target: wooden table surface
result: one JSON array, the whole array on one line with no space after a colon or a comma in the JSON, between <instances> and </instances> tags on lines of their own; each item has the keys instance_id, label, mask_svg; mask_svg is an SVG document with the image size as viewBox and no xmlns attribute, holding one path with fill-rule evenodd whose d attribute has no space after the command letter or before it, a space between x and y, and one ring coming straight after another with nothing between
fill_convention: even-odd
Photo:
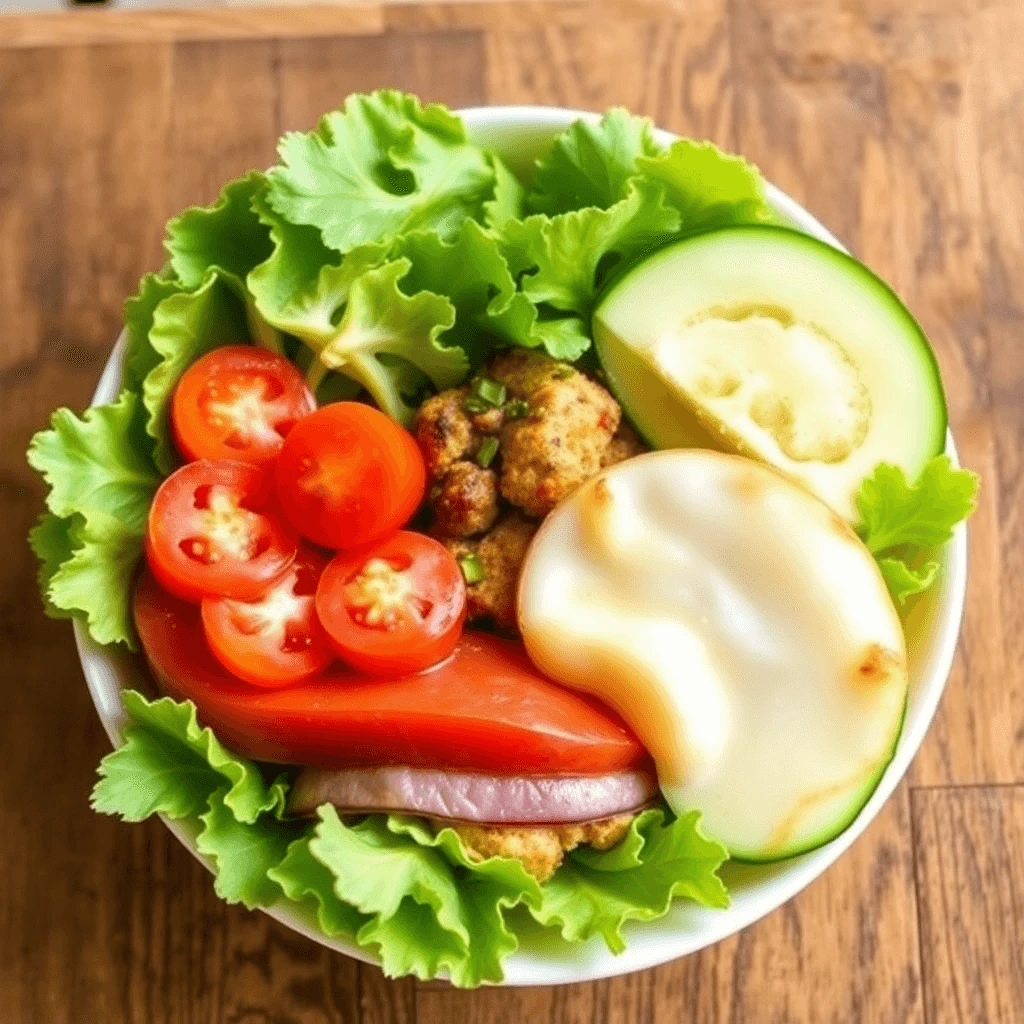
<instances>
[{"instance_id":1,"label":"wooden table surface","mask_svg":"<svg viewBox=\"0 0 1024 1024\"><path fill-rule=\"evenodd\" d=\"M907 1022L1024 1022L1024 143L1024 5L945 0L636 0L632 2L506 3L127 16L102 14L0 19L0 515L0 665L5 697L0 727L0 1024L230 1024L592 1022ZM391 84L449 104L544 103L596 109L623 103L669 129L706 137L748 156L899 289L928 331L942 363L961 458L983 475L983 495L971 529L971 583L963 639L940 713L908 777L864 837L823 878L771 917L711 949L644 974L565 988L465 992L384 979L379 971L327 952L259 914L219 903L205 872L157 821L131 827L91 814L86 803L96 764L108 748L82 680L69 625L43 619L24 537L40 506L41 484L24 463L25 444L56 404L85 405L119 327L121 305L142 272L159 264L162 223L183 205L212 199L225 178L272 161L275 138L285 129L306 128L349 92Z\"/></svg>"}]
</instances>

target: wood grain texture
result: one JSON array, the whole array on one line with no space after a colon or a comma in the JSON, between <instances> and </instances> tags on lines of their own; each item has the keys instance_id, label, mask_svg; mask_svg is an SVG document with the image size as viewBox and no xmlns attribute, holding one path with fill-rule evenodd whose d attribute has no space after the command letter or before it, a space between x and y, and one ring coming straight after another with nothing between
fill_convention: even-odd
<instances>
[{"instance_id":1,"label":"wood grain texture","mask_svg":"<svg viewBox=\"0 0 1024 1024\"><path fill-rule=\"evenodd\" d=\"M1024 786L995 788L923 789L913 792L912 800L927 1014L928 1024L1008 1024L1019 1021L1024 1003Z\"/></svg>"},{"instance_id":2,"label":"wood grain texture","mask_svg":"<svg viewBox=\"0 0 1024 1024\"><path fill-rule=\"evenodd\" d=\"M1013 2L854 0L578 0L496 2L186 12L53 22L48 34L30 20L0 18L0 391L0 512L7 527L0 556L0 676L7 682L0 789L8 827L0 834L0 1024L355 1024L622 1024L906 1021L921 1024L1024 1020L1023 915L1024 745L1024 66L1024 8ZM160 265L163 221L185 204L210 201L227 178L270 162L279 131L307 127L351 91L392 84L456 106L490 102L551 103L595 109L622 103L668 127L742 150L898 288L928 330L941 361L961 455L986 481L971 533L972 580L962 641L942 709L909 778L863 838L817 883L767 920L703 953L638 975L568 988L466 992L401 980L327 952L262 916L219 903L206 873L159 823L128 827L90 814L86 803L95 765L108 747L91 707L66 624L44 620L36 606L33 562L22 539L37 511L42 487L24 463L25 445L56 404L84 405L119 326L121 303L143 271ZM88 39L104 45L43 45Z\"/></svg>"}]
</instances>

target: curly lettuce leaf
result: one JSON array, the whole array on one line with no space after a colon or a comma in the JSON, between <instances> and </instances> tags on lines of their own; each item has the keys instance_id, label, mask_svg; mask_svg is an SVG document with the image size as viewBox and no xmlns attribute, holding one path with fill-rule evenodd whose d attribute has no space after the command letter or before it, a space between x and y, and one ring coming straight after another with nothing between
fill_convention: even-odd
<instances>
[{"instance_id":1,"label":"curly lettuce leaf","mask_svg":"<svg viewBox=\"0 0 1024 1024\"><path fill-rule=\"evenodd\" d=\"M140 821L158 812L174 819L198 816L214 806L210 800L215 792L220 792L219 802L242 824L251 824L264 813L283 810L286 791L280 779L268 787L256 765L227 751L209 728L200 727L193 702L179 702L166 697L151 701L136 691L128 690L121 694L130 720L123 730L123 745L103 759L91 799L92 808L102 813L116 815L127 821ZM215 813L215 824L221 817Z\"/></svg>"},{"instance_id":2,"label":"curly lettuce leaf","mask_svg":"<svg viewBox=\"0 0 1024 1024\"><path fill-rule=\"evenodd\" d=\"M124 642L134 650L134 631L131 619L129 587L132 572L141 552L142 538L150 500L161 479L147 454L141 405L136 394L126 391L112 404L87 410L81 418L64 408L54 413L50 429L35 434L28 451L28 463L43 476L50 489L45 502L50 513L62 526L47 518L32 534L33 549L43 558L42 582L47 607L65 613L84 613L90 634L100 643Z\"/></svg>"},{"instance_id":3,"label":"curly lettuce leaf","mask_svg":"<svg viewBox=\"0 0 1024 1024\"><path fill-rule=\"evenodd\" d=\"M533 303L518 290L496 239L475 221L466 221L457 237L447 243L434 232L412 232L397 240L392 255L407 258L410 263L409 273L401 280L401 288L408 296L424 290L450 299L456 313L454 325L441 336L445 345L458 345L466 354L472 367L478 368L491 353L496 341L505 344L536 346L542 341L535 331L537 312Z\"/></svg>"},{"instance_id":4,"label":"curly lettuce leaf","mask_svg":"<svg viewBox=\"0 0 1024 1024\"><path fill-rule=\"evenodd\" d=\"M247 336L237 341L251 340L273 351L280 352L282 343L279 333L259 313L245 284L247 273L270 255L273 247L267 225L255 212L254 203L264 195L268 187L266 174L254 171L225 185L216 201L211 206L192 206L168 222L164 246L169 256L170 270L186 291L200 288L211 272L215 271L234 292L246 310Z\"/></svg>"},{"instance_id":5,"label":"curly lettuce leaf","mask_svg":"<svg viewBox=\"0 0 1024 1024\"><path fill-rule=\"evenodd\" d=\"M278 145L282 163L269 172L268 204L290 223L317 226L326 245L342 254L365 243L385 241L405 231L432 227L445 238L454 237L465 218L481 216L484 202L492 195L496 173L482 150L468 142L463 121L439 104L421 105L417 97L391 90L381 90L370 94L350 96L342 109L324 115L314 133L287 133Z\"/></svg>"},{"instance_id":6,"label":"curly lettuce leaf","mask_svg":"<svg viewBox=\"0 0 1024 1024\"><path fill-rule=\"evenodd\" d=\"M658 157L661 151L654 140L652 122L647 118L634 116L623 108L610 108L596 124L579 119L555 139L547 153L539 158L527 204L531 211L554 215L590 207L606 209L626 197L628 181L638 172L638 157Z\"/></svg>"},{"instance_id":7,"label":"curly lettuce leaf","mask_svg":"<svg viewBox=\"0 0 1024 1024\"><path fill-rule=\"evenodd\" d=\"M395 357L406 361L427 377L438 390L460 384L468 372L469 361L461 348L442 344L439 337L455 324L455 307L443 296L422 290L409 297L398 286L410 270L410 260L401 258L365 272L351 283L343 315L334 333L319 351L320 363L329 370L338 370L362 385L385 412L403 423L410 423L415 412L402 393L401 378L385 357Z\"/></svg>"},{"instance_id":8,"label":"curly lettuce leaf","mask_svg":"<svg viewBox=\"0 0 1024 1024\"><path fill-rule=\"evenodd\" d=\"M198 851L212 858L216 868L215 889L218 896L230 903L241 903L249 909L272 905L280 896L280 887L269 874L285 857L290 845L307 826L303 823L283 821L278 817L265 815L252 822L240 821L234 809L226 803L229 790L223 786L208 797L206 811L199 816L203 826L195 841Z\"/></svg>"},{"instance_id":9,"label":"curly lettuce leaf","mask_svg":"<svg viewBox=\"0 0 1024 1024\"><path fill-rule=\"evenodd\" d=\"M159 360L149 371L142 384L143 402L148 413L146 431L154 440L153 460L162 474L170 473L179 461L170 437L168 407L173 389L186 369L200 357L216 347L245 342L249 336L244 310L234 290L218 271L212 270L195 291L176 293L164 298L155 306L148 340Z\"/></svg>"},{"instance_id":10,"label":"curly lettuce leaf","mask_svg":"<svg viewBox=\"0 0 1024 1024\"><path fill-rule=\"evenodd\" d=\"M687 234L735 224L752 223L773 223L777 220L765 198L764 181L757 168L737 155L725 153L712 143L681 139L674 142L667 152L658 156L644 155L637 158L637 163L642 179L664 187L666 202L677 210L681 217L681 230Z\"/></svg>"},{"instance_id":11,"label":"curly lettuce leaf","mask_svg":"<svg viewBox=\"0 0 1024 1024\"><path fill-rule=\"evenodd\" d=\"M606 268L611 259L627 263L670 239L678 232L680 221L679 213L664 203L662 189L640 181L630 182L626 197L607 209L589 208L550 217L535 215L523 221L506 223L501 232L504 253L514 274L527 271L521 285L522 292L535 303L546 303L555 309L587 318L591 312L597 292L599 267Z\"/></svg>"},{"instance_id":12,"label":"curly lettuce leaf","mask_svg":"<svg viewBox=\"0 0 1024 1024\"><path fill-rule=\"evenodd\" d=\"M332 337L353 281L365 271L382 263L386 257L389 245L372 243L360 246L343 257L323 244L319 230L311 226L291 224L271 208L263 196L253 201L256 213L269 230L273 248L268 258L250 271L247 277L247 284L260 314L277 327L313 344L323 344Z\"/></svg>"},{"instance_id":13,"label":"curly lettuce leaf","mask_svg":"<svg viewBox=\"0 0 1024 1024\"><path fill-rule=\"evenodd\" d=\"M526 194L526 190L515 175L497 155L488 153L488 159L493 169L495 177L492 197L483 204L484 224L488 227L498 227L508 220L516 219L523 216Z\"/></svg>"},{"instance_id":14,"label":"curly lettuce leaf","mask_svg":"<svg viewBox=\"0 0 1024 1024\"><path fill-rule=\"evenodd\" d=\"M471 862L454 831L445 828L435 836L422 820L395 815L370 817L352 826L344 824L330 805L319 808L319 820L312 838L296 845L271 875L291 898L309 896L317 901L319 919L337 933L358 926L354 936L361 946L377 949L384 971L392 977L410 973L426 980L445 970L455 985L464 987L502 979L501 961L519 945L504 920L504 908L523 902L539 907L540 889L518 862L497 858L479 862ZM328 878L316 865L327 868L333 881L328 889Z\"/></svg>"},{"instance_id":15,"label":"curly lettuce leaf","mask_svg":"<svg viewBox=\"0 0 1024 1024\"><path fill-rule=\"evenodd\" d=\"M729 855L721 844L705 836L699 826L699 812L694 811L668 822L662 809L650 809L635 818L624 841L606 852L584 847L572 852L557 873L542 887L543 900L540 908L530 910L540 923L558 927L567 941L586 941L600 933L611 951L618 954L626 947L621 928L627 920L650 920L666 914L674 898L685 897L707 906L724 908L729 904L728 892L716 872Z\"/></svg>"},{"instance_id":16,"label":"curly lettuce leaf","mask_svg":"<svg viewBox=\"0 0 1024 1024\"><path fill-rule=\"evenodd\" d=\"M72 558L75 548L72 530L81 530L81 517L77 516L67 519L63 519L45 510L39 517L36 524L29 532L29 546L39 562L37 581L44 602L45 612L49 617L58 619L71 617L73 613L54 604L50 597L51 582L61 565Z\"/></svg>"},{"instance_id":17,"label":"curly lettuce leaf","mask_svg":"<svg viewBox=\"0 0 1024 1024\"><path fill-rule=\"evenodd\" d=\"M195 290L203 284L211 268L216 268L240 281L244 280L249 271L268 257L273 249L268 229L253 209L253 200L267 190L267 178L262 172L254 171L225 185L213 205L190 207L168 221L164 243L174 274L186 289Z\"/></svg>"},{"instance_id":18,"label":"curly lettuce leaf","mask_svg":"<svg viewBox=\"0 0 1024 1024\"><path fill-rule=\"evenodd\" d=\"M184 286L178 281L161 273L157 274L150 273L143 276L136 294L125 301L123 315L125 328L128 338L123 367L122 385L131 391L139 391L146 376L160 361L160 355L153 349L149 339L156 307L163 299L185 290Z\"/></svg>"}]
</instances>

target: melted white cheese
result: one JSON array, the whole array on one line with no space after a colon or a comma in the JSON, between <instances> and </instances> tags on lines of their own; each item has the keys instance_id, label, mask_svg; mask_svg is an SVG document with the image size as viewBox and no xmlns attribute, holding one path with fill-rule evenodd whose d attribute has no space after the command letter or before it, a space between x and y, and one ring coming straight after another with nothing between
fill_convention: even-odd
<instances>
[{"instance_id":1,"label":"melted white cheese","mask_svg":"<svg viewBox=\"0 0 1024 1024\"><path fill-rule=\"evenodd\" d=\"M900 727L907 682L903 631L873 558L843 521L818 500L771 469L742 458L692 450L655 453L615 466L577 492L549 517L530 549L519 589L519 624L530 656L541 670L561 682L597 695L622 713L655 759L664 795L676 811L701 808L707 830L738 855L774 858L805 847L855 813L887 761Z\"/></svg>"}]
</instances>

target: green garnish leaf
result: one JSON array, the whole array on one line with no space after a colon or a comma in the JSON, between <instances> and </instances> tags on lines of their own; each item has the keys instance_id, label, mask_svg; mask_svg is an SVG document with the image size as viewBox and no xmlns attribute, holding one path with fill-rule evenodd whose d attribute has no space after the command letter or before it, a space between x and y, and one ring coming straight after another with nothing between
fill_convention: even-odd
<instances>
[{"instance_id":1,"label":"green garnish leaf","mask_svg":"<svg viewBox=\"0 0 1024 1024\"><path fill-rule=\"evenodd\" d=\"M664 810L651 808L635 818L624 841L606 852L584 847L572 852L557 873L542 888L543 901L539 910L530 909L540 923L559 927L565 940L583 942L600 933L611 951L619 954L626 946L620 929L627 920L648 920L665 915L674 898L685 897L709 907L727 907L730 899L717 871L728 855L725 847L704 835L699 826L699 812L692 812L668 822Z\"/></svg>"},{"instance_id":2,"label":"green garnish leaf","mask_svg":"<svg viewBox=\"0 0 1024 1024\"><path fill-rule=\"evenodd\" d=\"M948 456L939 454L928 462L914 485L909 484L902 469L892 464L880 463L871 476L863 480L855 500L861 521L857 529L866 546L876 557L881 572L892 597L900 605L931 586L938 574L938 563L925 557L925 553L951 540L954 526L974 512L980 480L978 475L968 470L954 468Z\"/></svg>"},{"instance_id":3,"label":"green garnish leaf","mask_svg":"<svg viewBox=\"0 0 1024 1024\"><path fill-rule=\"evenodd\" d=\"M596 125L579 119L556 138L548 152L538 161L533 183L527 202L532 211L553 215L589 207L606 209L626 197L628 181L637 173L639 157L656 157L662 152L654 140L651 119L635 116L622 108L610 108Z\"/></svg>"},{"instance_id":4,"label":"green garnish leaf","mask_svg":"<svg viewBox=\"0 0 1024 1024\"><path fill-rule=\"evenodd\" d=\"M462 556L458 559L460 567L467 585L472 585L484 581L487 577L486 571L479 557L474 553L470 553Z\"/></svg>"},{"instance_id":5,"label":"green garnish leaf","mask_svg":"<svg viewBox=\"0 0 1024 1024\"><path fill-rule=\"evenodd\" d=\"M140 821L158 812L175 819L199 815L207 810L211 796L223 787L221 801L237 821L250 824L265 812L277 812L284 807L285 791L281 781L268 787L255 765L226 751L209 728L200 728L192 702L178 703L167 697L152 701L129 689L122 694L125 708L132 720L123 729L124 744L103 759L91 800L93 808L101 813L117 815L127 821Z\"/></svg>"},{"instance_id":6,"label":"green garnish leaf","mask_svg":"<svg viewBox=\"0 0 1024 1024\"><path fill-rule=\"evenodd\" d=\"M51 610L84 613L90 633L100 643L124 642L134 650L134 634L130 606L130 580L140 553L149 503L160 479L147 454L141 405L136 394L126 391L112 404L87 410L81 419L65 408L54 413L50 429L36 434L28 448L28 463L42 475L51 489L45 501L51 515L65 524L61 528L50 518L32 534L33 549L43 558L44 597Z\"/></svg>"},{"instance_id":7,"label":"green garnish leaf","mask_svg":"<svg viewBox=\"0 0 1024 1024\"><path fill-rule=\"evenodd\" d=\"M965 469L955 469L947 455L940 455L930 459L915 484L909 484L902 469L892 464L880 463L872 475L862 482L855 501L861 520L858 531L869 550L876 554L898 546L909 545L917 549L927 549L938 546L951 539L954 526L974 512L980 480L977 474Z\"/></svg>"},{"instance_id":8,"label":"green garnish leaf","mask_svg":"<svg viewBox=\"0 0 1024 1024\"><path fill-rule=\"evenodd\" d=\"M484 468L488 468L492 463L499 450L499 442L497 438L493 437L487 437L482 441L476 457L477 464Z\"/></svg>"},{"instance_id":9,"label":"green garnish leaf","mask_svg":"<svg viewBox=\"0 0 1024 1024\"><path fill-rule=\"evenodd\" d=\"M454 238L465 219L482 215L484 202L493 196L495 172L483 151L468 142L464 123L441 104L421 105L417 97L391 90L381 90L370 94L349 96L343 109L324 115L314 133L287 133L278 145L282 163L270 171L269 205L291 223L317 226L326 245L342 253L362 244L381 241L411 230L433 228L444 238Z\"/></svg>"},{"instance_id":10,"label":"green garnish leaf","mask_svg":"<svg viewBox=\"0 0 1024 1024\"><path fill-rule=\"evenodd\" d=\"M899 605L905 604L909 597L922 593L930 587L936 579L939 568L938 563L932 560L926 561L917 569L898 559L890 558L879 558L878 565L890 594Z\"/></svg>"},{"instance_id":11,"label":"green garnish leaf","mask_svg":"<svg viewBox=\"0 0 1024 1024\"><path fill-rule=\"evenodd\" d=\"M688 234L724 226L747 223L778 223L765 197L764 182L757 168L739 156L725 153L712 143L681 139L674 142L667 152L659 156L644 155L638 158L637 165L644 180L664 187L666 202L681 214L681 231Z\"/></svg>"},{"instance_id":12,"label":"green garnish leaf","mask_svg":"<svg viewBox=\"0 0 1024 1024\"><path fill-rule=\"evenodd\" d=\"M81 532L81 517L63 519L48 511L41 514L36 524L29 532L29 545L39 562L37 581L44 603L46 614L53 619L71 618L72 612L56 606L50 598L51 581L62 564L71 559L74 553L74 543L72 532Z\"/></svg>"},{"instance_id":13,"label":"green garnish leaf","mask_svg":"<svg viewBox=\"0 0 1024 1024\"><path fill-rule=\"evenodd\" d=\"M471 393L492 408L500 407L504 404L507 394L507 389L501 382L486 376L479 376L472 381L470 387Z\"/></svg>"},{"instance_id":14,"label":"green garnish leaf","mask_svg":"<svg viewBox=\"0 0 1024 1024\"><path fill-rule=\"evenodd\" d=\"M521 399L511 399L506 404L504 408L504 414L507 419L520 419L530 414L530 406L528 401Z\"/></svg>"}]
</instances>

